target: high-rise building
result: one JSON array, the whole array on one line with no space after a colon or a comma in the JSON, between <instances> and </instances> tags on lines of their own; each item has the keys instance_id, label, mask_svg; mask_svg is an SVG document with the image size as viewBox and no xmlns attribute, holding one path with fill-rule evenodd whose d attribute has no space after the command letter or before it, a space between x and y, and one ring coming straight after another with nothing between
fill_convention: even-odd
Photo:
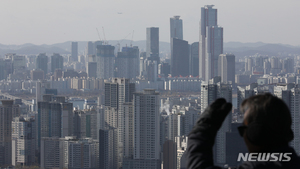
<instances>
[{"instance_id":1,"label":"high-rise building","mask_svg":"<svg viewBox=\"0 0 300 169\"><path fill-rule=\"evenodd\" d=\"M201 86L201 112L203 113L207 106L208 106L214 101L218 98L225 98L227 102L232 102L232 89L231 84L222 83L217 81L214 82L204 83ZM217 134L214 147L214 156L215 164L219 165L223 165L226 164L226 132L229 132L231 127L231 115L229 112L229 114L224 121L220 129Z\"/></svg>"},{"instance_id":2,"label":"high-rise building","mask_svg":"<svg viewBox=\"0 0 300 169\"><path fill-rule=\"evenodd\" d=\"M184 77L189 75L189 46L188 42L180 39L174 38L172 38L171 41L171 73L173 77L178 76L184 76Z\"/></svg>"},{"instance_id":3,"label":"high-rise building","mask_svg":"<svg viewBox=\"0 0 300 169\"><path fill-rule=\"evenodd\" d=\"M96 58L97 66L97 78L108 79L114 77L114 64L115 58L114 51L115 47L110 45L98 45L97 48L97 54Z\"/></svg>"},{"instance_id":4,"label":"high-rise building","mask_svg":"<svg viewBox=\"0 0 300 169\"><path fill-rule=\"evenodd\" d=\"M219 76L221 76L221 82L227 82L231 81L232 85L234 85L235 81L235 55L231 54L221 54L219 57Z\"/></svg>"},{"instance_id":5,"label":"high-rise building","mask_svg":"<svg viewBox=\"0 0 300 169\"><path fill-rule=\"evenodd\" d=\"M163 148L163 169L173 169L177 168L177 146L174 140L168 140L164 143Z\"/></svg>"},{"instance_id":6,"label":"high-rise building","mask_svg":"<svg viewBox=\"0 0 300 169\"><path fill-rule=\"evenodd\" d=\"M60 153L60 138L58 137L44 137L41 139L40 157L40 167L41 169L54 168L60 168L61 162L62 164L63 155L64 154Z\"/></svg>"},{"instance_id":7,"label":"high-rise building","mask_svg":"<svg viewBox=\"0 0 300 169\"><path fill-rule=\"evenodd\" d=\"M146 52L147 58L148 60L157 61L157 65L158 64L160 63L159 50L159 28L157 27L150 27L146 29Z\"/></svg>"},{"instance_id":8,"label":"high-rise building","mask_svg":"<svg viewBox=\"0 0 300 169\"><path fill-rule=\"evenodd\" d=\"M72 42L71 45L71 55L72 61L77 61L78 59L78 42Z\"/></svg>"},{"instance_id":9,"label":"high-rise building","mask_svg":"<svg viewBox=\"0 0 300 169\"><path fill-rule=\"evenodd\" d=\"M116 129L110 128L112 129L105 129L107 130L100 129L99 132L99 168L106 168L113 169L117 169L118 160L117 157L117 150L118 152L117 145L117 133Z\"/></svg>"},{"instance_id":10,"label":"high-rise building","mask_svg":"<svg viewBox=\"0 0 300 169\"><path fill-rule=\"evenodd\" d=\"M97 126L97 111L94 109L86 109L84 110L75 110L73 113L73 132L77 139L89 137L87 138L97 139L98 132L96 127L94 126Z\"/></svg>"},{"instance_id":11,"label":"high-rise building","mask_svg":"<svg viewBox=\"0 0 300 169\"><path fill-rule=\"evenodd\" d=\"M36 69L40 69L44 71L44 75L46 75L48 72L48 55L47 57L46 53L40 53L36 58Z\"/></svg>"},{"instance_id":12,"label":"high-rise building","mask_svg":"<svg viewBox=\"0 0 300 169\"><path fill-rule=\"evenodd\" d=\"M291 127L294 133L294 138L290 143L290 144L295 150L298 155L300 152L300 135L299 130L300 132L300 126L299 122L300 118L299 114L300 110L298 100L299 102L300 96L300 89L297 85L293 84L276 84L278 85L274 87L274 95L280 98L286 103L289 108L291 112L292 121L292 125Z\"/></svg>"},{"instance_id":13,"label":"high-rise building","mask_svg":"<svg viewBox=\"0 0 300 169\"><path fill-rule=\"evenodd\" d=\"M9 165L13 164L12 163L12 120L13 118L18 116L19 114L19 108L18 104L16 107L13 103L13 100L1 100L2 104L3 105L0 105L0 150L0 166Z\"/></svg>"},{"instance_id":14,"label":"high-rise building","mask_svg":"<svg viewBox=\"0 0 300 169\"><path fill-rule=\"evenodd\" d=\"M139 54L139 50L137 46L133 46L135 47L124 47L122 48L122 52L118 52L115 60L116 70L117 68L116 77L132 79L132 78L136 78L139 74L139 59L140 61Z\"/></svg>"},{"instance_id":15,"label":"high-rise building","mask_svg":"<svg viewBox=\"0 0 300 169\"><path fill-rule=\"evenodd\" d=\"M199 76L199 42L195 42L190 45L190 57L189 61L190 75L194 76L195 77Z\"/></svg>"},{"instance_id":16,"label":"high-rise building","mask_svg":"<svg viewBox=\"0 0 300 169\"><path fill-rule=\"evenodd\" d=\"M99 142L90 138L88 138L76 139L76 137L72 137L68 136L69 137L61 138L60 141L60 154L62 154L62 162L60 163L60 167L63 168L83 168L88 169L99 168Z\"/></svg>"},{"instance_id":17,"label":"high-rise building","mask_svg":"<svg viewBox=\"0 0 300 169\"><path fill-rule=\"evenodd\" d=\"M144 91L135 93L134 92L133 109L134 114L133 119L133 157L129 157L125 158L122 167L125 169L149 169L154 168L159 169L161 168L160 155L160 126L159 103L159 93L152 89L144 89Z\"/></svg>"},{"instance_id":18,"label":"high-rise building","mask_svg":"<svg viewBox=\"0 0 300 169\"><path fill-rule=\"evenodd\" d=\"M35 158L36 138L36 125L35 120L31 118L27 119L23 117L15 117L13 121L12 122L12 165L14 166L19 165L24 166L22 165L28 166L33 165L35 162Z\"/></svg>"},{"instance_id":19,"label":"high-rise building","mask_svg":"<svg viewBox=\"0 0 300 169\"><path fill-rule=\"evenodd\" d=\"M56 69L60 69L63 70L63 62L64 62L63 58L60 54L56 53L54 53L51 57L51 72L54 73Z\"/></svg>"},{"instance_id":20,"label":"high-rise building","mask_svg":"<svg viewBox=\"0 0 300 169\"><path fill-rule=\"evenodd\" d=\"M61 96L48 95L44 95L43 97L43 101L39 101L38 104L38 142L40 145L40 141L42 137L59 137L72 136L73 134L73 103L69 103L65 101L65 97Z\"/></svg>"},{"instance_id":21,"label":"high-rise building","mask_svg":"<svg viewBox=\"0 0 300 169\"><path fill-rule=\"evenodd\" d=\"M153 60L149 60L147 58L144 62L144 69L145 67L144 75L145 79L152 82L155 81L153 82L157 81L158 73L158 66L157 61Z\"/></svg>"},{"instance_id":22,"label":"high-rise building","mask_svg":"<svg viewBox=\"0 0 300 169\"><path fill-rule=\"evenodd\" d=\"M133 159L138 161L139 160L143 161L144 160L155 160L160 161L160 123L159 100L159 93L152 89L144 89L143 92L134 93L134 97L133 101L134 109L134 152ZM146 168L146 166L141 166L141 168Z\"/></svg>"},{"instance_id":23,"label":"high-rise building","mask_svg":"<svg viewBox=\"0 0 300 169\"><path fill-rule=\"evenodd\" d=\"M5 79L6 79L7 75L6 71L7 72L5 69L7 67L5 65L5 61L2 59L0 59L0 80Z\"/></svg>"},{"instance_id":24,"label":"high-rise building","mask_svg":"<svg viewBox=\"0 0 300 169\"><path fill-rule=\"evenodd\" d=\"M201 11L200 31L199 50L199 77L204 79L207 81L212 78L218 75L218 59L219 55L223 53L223 28L218 26L217 23L217 9L213 9L213 5L207 5L203 7L202 6Z\"/></svg>"},{"instance_id":25,"label":"high-rise building","mask_svg":"<svg viewBox=\"0 0 300 169\"><path fill-rule=\"evenodd\" d=\"M130 157L130 150L133 144L128 142L131 140L132 142L132 138L129 138L130 133L129 129L132 124L128 124L131 119L129 119L130 114L132 114L132 106L130 106L130 102L132 102L133 98L133 94L135 91L135 83L130 83L129 79L121 78L115 78L110 82L105 83L105 122L105 130L116 129L116 130L110 132L117 132L117 137L110 137L117 139L118 145L118 166L122 166L123 158L126 154ZM110 140L114 143L116 141ZM108 132L106 135L109 134L109 130ZM112 151L114 150L109 150Z\"/></svg>"},{"instance_id":26,"label":"high-rise building","mask_svg":"<svg viewBox=\"0 0 300 169\"><path fill-rule=\"evenodd\" d=\"M88 62L87 65L87 71L88 77L92 78L96 78L97 76L97 62Z\"/></svg>"},{"instance_id":27,"label":"high-rise building","mask_svg":"<svg viewBox=\"0 0 300 169\"><path fill-rule=\"evenodd\" d=\"M175 16L171 18L170 19L170 38L172 42L172 38L177 38L183 40L183 30L182 19L180 19L180 16Z\"/></svg>"},{"instance_id":28,"label":"high-rise building","mask_svg":"<svg viewBox=\"0 0 300 169\"><path fill-rule=\"evenodd\" d=\"M44 78L44 71L39 69L37 70L31 70L30 72L30 76L31 80L35 80L33 81L39 80L43 80Z\"/></svg>"}]
</instances>

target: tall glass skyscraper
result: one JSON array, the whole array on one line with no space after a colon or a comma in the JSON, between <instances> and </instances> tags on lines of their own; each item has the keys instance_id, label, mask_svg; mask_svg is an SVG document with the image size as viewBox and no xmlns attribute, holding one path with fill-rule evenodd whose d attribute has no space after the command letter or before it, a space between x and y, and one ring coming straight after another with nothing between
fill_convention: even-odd
<instances>
[{"instance_id":1,"label":"tall glass skyscraper","mask_svg":"<svg viewBox=\"0 0 300 169\"><path fill-rule=\"evenodd\" d=\"M213 5L207 5L203 7L202 6L201 11L200 31L199 48L199 77L204 79L207 81L212 78L218 75L218 59L219 55L223 53L223 28L218 26L217 23L217 9L213 9Z\"/></svg>"},{"instance_id":2,"label":"tall glass skyscraper","mask_svg":"<svg viewBox=\"0 0 300 169\"><path fill-rule=\"evenodd\" d=\"M170 19L170 37L172 42L172 38L177 38L183 40L183 30L182 19L181 21L180 16L175 16L171 18Z\"/></svg>"}]
</instances>

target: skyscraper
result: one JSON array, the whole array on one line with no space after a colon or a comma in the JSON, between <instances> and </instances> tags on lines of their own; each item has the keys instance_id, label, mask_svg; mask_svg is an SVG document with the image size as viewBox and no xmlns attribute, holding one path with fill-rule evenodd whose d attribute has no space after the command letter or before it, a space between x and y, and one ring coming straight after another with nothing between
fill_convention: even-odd
<instances>
[{"instance_id":1,"label":"skyscraper","mask_svg":"<svg viewBox=\"0 0 300 169\"><path fill-rule=\"evenodd\" d=\"M115 151L113 148L118 147L118 167L122 167L123 157L127 157L126 154L130 156L129 150L132 145L133 144L128 141L134 139L129 137L133 131L129 131L130 124L129 123L129 117L132 112L132 107L131 103L133 99L133 94L135 91L135 83L130 83L129 79L121 78L116 78L109 82L105 83L105 112L104 116L105 120L105 130L112 130L110 131L101 131L106 136L118 140L109 140L114 143L119 143L116 145L112 145L112 150L109 150L111 154L117 154L111 151ZM113 136L117 131L117 137Z\"/></svg>"},{"instance_id":2,"label":"skyscraper","mask_svg":"<svg viewBox=\"0 0 300 169\"><path fill-rule=\"evenodd\" d=\"M180 39L174 38L172 38L171 41L171 73L173 77L178 76L188 76L189 74L189 46L188 42Z\"/></svg>"},{"instance_id":3,"label":"skyscraper","mask_svg":"<svg viewBox=\"0 0 300 169\"><path fill-rule=\"evenodd\" d=\"M133 159L138 161L142 161L153 160L159 161L160 157L160 128L159 97L159 93L152 89L144 89L143 92L134 93L134 102L133 100L134 108L134 154ZM141 168L145 168L145 166L141 165Z\"/></svg>"},{"instance_id":4,"label":"skyscraper","mask_svg":"<svg viewBox=\"0 0 300 169\"><path fill-rule=\"evenodd\" d=\"M139 75L139 59L140 61L139 54L139 48L136 46L132 47L124 47L122 48L122 52L118 52L115 61L116 69L117 67L116 77L132 79Z\"/></svg>"},{"instance_id":5,"label":"skyscraper","mask_svg":"<svg viewBox=\"0 0 300 169\"><path fill-rule=\"evenodd\" d=\"M190 56L189 63L190 71L190 75L195 76L193 77L199 76L199 42L195 42L190 45Z\"/></svg>"},{"instance_id":6,"label":"skyscraper","mask_svg":"<svg viewBox=\"0 0 300 169\"><path fill-rule=\"evenodd\" d=\"M172 42L172 38L177 38L183 40L183 30L182 19L180 19L180 16L175 16L171 18L170 19L170 37Z\"/></svg>"},{"instance_id":7,"label":"skyscraper","mask_svg":"<svg viewBox=\"0 0 300 169\"><path fill-rule=\"evenodd\" d=\"M0 166L5 165L11 165L12 163L12 119L14 118L14 114L16 114L16 107L14 107L13 102L13 100L2 100L2 104L0 107L0 153Z\"/></svg>"},{"instance_id":8,"label":"skyscraper","mask_svg":"<svg viewBox=\"0 0 300 169\"><path fill-rule=\"evenodd\" d=\"M115 47L110 45L98 45L97 48L97 54L96 58L97 66L97 78L107 79L110 78L114 77L114 64L115 58L114 51Z\"/></svg>"},{"instance_id":9,"label":"skyscraper","mask_svg":"<svg viewBox=\"0 0 300 169\"><path fill-rule=\"evenodd\" d=\"M78 61L78 42L72 42L71 45L71 57L73 61Z\"/></svg>"},{"instance_id":10,"label":"skyscraper","mask_svg":"<svg viewBox=\"0 0 300 169\"><path fill-rule=\"evenodd\" d=\"M159 28L157 27L151 27L146 29L146 51L147 59L150 60L157 61L157 65L158 64L160 63L159 50Z\"/></svg>"},{"instance_id":11,"label":"skyscraper","mask_svg":"<svg viewBox=\"0 0 300 169\"><path fill-rule=\"evenodd\" d=\"M222 54L220 55L219 56L219 61L218 59L219 65L219 76L221 76L221 82L227 82L231 81L231 82L234 86L235 78L235 55L231 54Z\"/></svg>"},{"instance_id":12,"label":"skyscraper","mask_svg":"<svg viewBox=\"0 0 300 169\"><path fill-rule=\"evenodd\" d=\"M61 55L57 53L53 53L53 55L51 57L51 72L54 73L56 69L60 69L63 70L63 61L64 61L62 56Z\"/></svg>"},{"instance_id":13,"label":"skyscraper","mask_svg":"<svg viewBox=\"0 0 300 169\"><path fill-rule=\"evenodd\" d=\"M38 104L38 143L40 147L40 142L42 137L62 137L69 136L73 135L73 113L72 111L73 107L73 103L69 103L65 101L65 97L61 96L48 95L44 95L43 97L43 101L39 101Z\"/></svg>"},{"instance_id":14,"label":"skyscraper","mask_svg":"<svg viewBox=\"0 0 300 169\"><path fill-rule=\"evenodd\" d=\"M36 61L36 69L40 69L44 71L44 76L45 74L45 77L48 72L48 55L47 57L46 53L41 53L37 56Z\"/></svg>"},{"instance_id":15,"label":"skyscraper","mask_svg":"<svg viewBox=\"0 0 300 169\"><path fill-rule=\"evenodd\" d=\"M133 119L133 157L124 159L122 167L124 169L150 169L154 168L159 169L161 168L160 155L160 126L159 103L159 93L152 89L144 89L143 92L138 92L134 93L133 106L133 110L134 114Z\"/></svg>"},{"instance_id":16,"label":"skyscraper","mask_svg":"<svg viewBox=\"0 0 300 169\"><path fill-rule=\"evenodd\" d=\"M213 5L207 5L203 7L202 6L201 11L200 31L199 48L199 77L204 79L207 81L212 78L218 75L218 59L219 55L223 53L223 28L218 26L217 23L217 9L213 9Z\"/></svg>"}]
</instances>

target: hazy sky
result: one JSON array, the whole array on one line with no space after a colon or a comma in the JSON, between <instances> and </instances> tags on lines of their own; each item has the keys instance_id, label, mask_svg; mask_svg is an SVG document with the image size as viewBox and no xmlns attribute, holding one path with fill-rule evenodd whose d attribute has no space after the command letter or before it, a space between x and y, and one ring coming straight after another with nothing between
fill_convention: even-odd
<instances>
[{"instance_id":1,"label":"hazy sky","mask_svg":"<svg viewBox=\"0 0 300 169\"><path fill-rule=\"evenodd\" d=\"M191 43L199 40L199 31L200 11L202 6L213 3L218 10L218 24L224 27L224 41L256 42L260 41L268 43L281 43L295 45L300 45L300 1L298 0L188 0L0 0L0 43L5 44L21 44L25 43L44 44L50 44L68 41L93 41L99 39L95 28L98 28L102 39L103 35L102 27L104 27L106 40L116 40L123 39L134 30L133 41L146 40L146 27L159 27L161 41L169 42L170 33L169 18L175 15L180 15L183 21L183 38ZM131 34L125 39L132 39Z\"/></svg>"}]
</instances>

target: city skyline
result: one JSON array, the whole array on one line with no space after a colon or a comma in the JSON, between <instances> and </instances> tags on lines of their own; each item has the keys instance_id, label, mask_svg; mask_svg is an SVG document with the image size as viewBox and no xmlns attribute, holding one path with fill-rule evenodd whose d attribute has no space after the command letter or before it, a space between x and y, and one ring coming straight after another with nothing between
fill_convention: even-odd
<instances>
[{"instance_id":1,"label":"city skyline","mask_svg":"<svg viewBox=\"0 0 300 169\"><path fill-rule=\"evenodd\" d=\"M169 1L160 2L159 4L153 1L139 2L134 0L105 2L88 1L83 3L82 1L47 1L37 3L35 0L29 0L25 2L19 1L16 7L14 1L7 1L5 0L1 2L0 12L3 25L0 29L0 44L22 44L26 43L43 44L50 44L68 41L82 41L99 40L96 28L99 28L100 37L104 39L102 28L104 28L105 36L107 40L122 39L134 30L133 40L144 40L146 36L144 29L147 27L160 27L160 40L168 42L170 38L168 21L171 16L180 15L183 20L185 40L192 42L198 41L200 14L200 8L205 5L210 4L214 4L219 10L219 25L224 27L224 42L234 41L247 42L256 42L260 41L268 43L280 43L294 45L300 45L298 41L300 35L291 30L291 27L299 27L299 22L289 22L292 20L297 20L298 7L300 2L294 1L288 5L284 2L274 2L269 0L257 3L257 1L245 2L241 2L234 0L223 2L214 1L186 2L169 3ZM132 8L133 2L137 8ZM155 8L155 14L152 12ZM281 24L277 23L279 19Z\"/></svg>"}]
</instances>

